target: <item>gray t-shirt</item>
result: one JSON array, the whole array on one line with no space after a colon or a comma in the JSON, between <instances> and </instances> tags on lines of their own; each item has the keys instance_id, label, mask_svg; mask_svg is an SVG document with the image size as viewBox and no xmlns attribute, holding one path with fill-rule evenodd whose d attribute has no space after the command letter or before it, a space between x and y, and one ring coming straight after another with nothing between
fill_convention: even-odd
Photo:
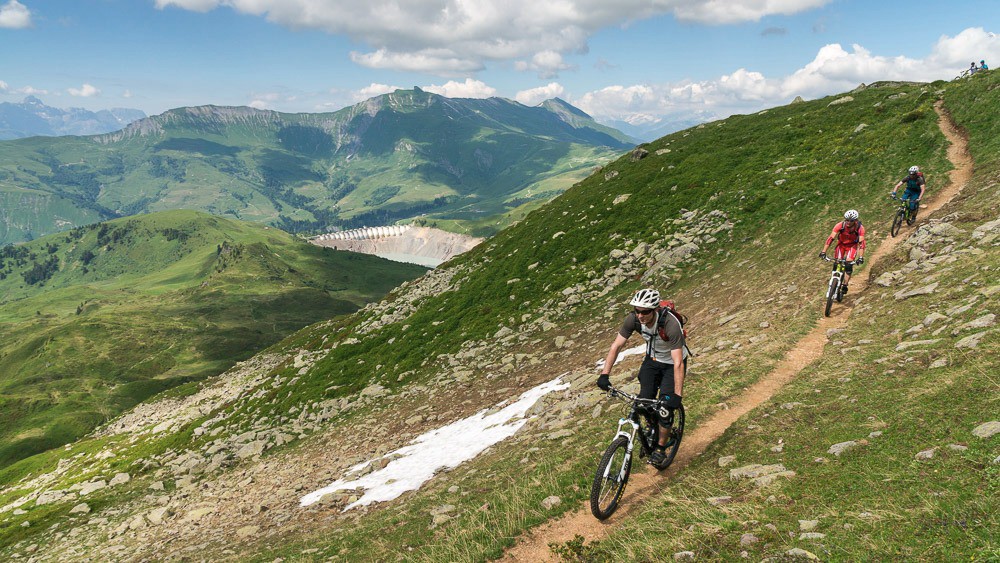
<instances>
[{"instance_id":1,"label":"gray t-shirt","mask_svg":"<svg viewBox=\"0 0 1000 563\"><path fill-rule=\"evenodd\" d=\"M683 358L687 358L689 354L686 346L682 327L677 317L667 312L658 313L651 329L640 322L637 315L633 312L627 315L619 331L620 335L627 339L635 332L639 332L647 344L646 355L659 362L673 364L671 350L682 349ZM656 332L660 313L667 316L664 327L666 339L661 338Z\"/></svg>"}]
</instances>

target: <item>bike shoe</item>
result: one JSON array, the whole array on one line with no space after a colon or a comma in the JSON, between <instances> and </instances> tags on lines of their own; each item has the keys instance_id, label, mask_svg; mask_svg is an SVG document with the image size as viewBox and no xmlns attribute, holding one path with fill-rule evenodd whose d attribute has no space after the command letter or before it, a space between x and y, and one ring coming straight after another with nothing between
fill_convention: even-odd
<instances>
[{"instance_id":1,"label":"bike shoe","mask_svg":"<svg viewBox=\"0 0 1000 563\"><path fill-rule=\"evenodd\" d=\"M664 462L666 458L664 449L661 447L657 447L650 456L649 461L652 465L658 468Z\"/></svg>"},{"instance_id":2,"label":"bike shoe","mask_svg":"<svg viewBox=\"0 0 1000 563\"><path fill-rule=\"evenodd\" d=\"M842 295L846 295L848 292L849 287L846 285L842 285L840 291L840 292Z\"/></svg>"}]
</instances>

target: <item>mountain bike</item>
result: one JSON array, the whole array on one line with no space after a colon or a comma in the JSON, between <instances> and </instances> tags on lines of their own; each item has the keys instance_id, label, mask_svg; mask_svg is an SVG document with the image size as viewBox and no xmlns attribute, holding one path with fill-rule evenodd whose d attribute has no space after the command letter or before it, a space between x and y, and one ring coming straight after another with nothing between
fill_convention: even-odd
<instances>
[{"instance_id":1,"label":"mountain bike","mask_svg":"<svg viewBox=\"0 0 1000 563\"><path fill-rule=\"evenodd\" d=\"M904 221L909 225L913 224L916 218L915 210L911 210L910 205L913 200L905 199L895 196L891 196L891 199L899 201L896 212L894 216L890 231L891 236L895 237L898 233L901 226Z\"/></svg>"},{"instance_id":2,"label":"mountain bike","mask_svg":"<svg viewBox=\"0 0 1000 563\"><path fill-rule=\"evenodd\" d=\"M842 302L844 295L844 278L847 266L855 264L855 262L842 259L833 259L826 256L823 260L835 263L828 286L828 290L826 295L825 316L829 317L834 300Z\"/></svg>"},{"instance_id":3,"label":"mountain bike","mask_svg":"<svg viewBox=\"0 0 1000 563\"><path fill-rule=\"evenodd\" d=\"M591 491L590 502L593 515L601 521L610 517L618 507L630 475L634 447L638 441L640 458L648 458L657 444L662 423L671 437L666 444L664 461L659 465L653 465L660 471L669 466L675 458L683 435L685 414L682 406L672 410L654 399L644 399L611 386L608 396L621 400L627 404L627 415L619 419L617 431L598 464Z\"/></svg>"}]
</instances>

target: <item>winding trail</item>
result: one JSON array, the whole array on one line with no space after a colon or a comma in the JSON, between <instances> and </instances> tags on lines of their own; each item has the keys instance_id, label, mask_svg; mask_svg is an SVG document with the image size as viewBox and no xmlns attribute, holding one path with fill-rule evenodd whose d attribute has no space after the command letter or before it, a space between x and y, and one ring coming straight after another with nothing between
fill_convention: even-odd
<instances>
[{"instance_id":1,"label":"winding trail","mask_svg":"<svg viewBox=\"0 0 1000 563\"><path fill-rule=\"evenodd\" d=\"M550 543L563 544L578 535L590 542L604 538L615 525L640 508L642 503L670 486L673 477L720 436L739 418L769 399L803 369L822 355L828 330L845 326L852 310L853 299L828 317L821 318L817 325L790 350L774 370L734 400L728 401L730 409L717 412L697 430L687 434L676 459L669 469L661 474L642 462L635 466L623 504L613 516L602 522L592 516L588 503L573 512L535 528L504 555L505 560L532 562L557 560L548 547ZM950 202L961 190L972 176L973 163L965 139L939 100L935 105L940 129L949 142L947 155L954 168L949 174L948 183L937 192L921 211L924 220ZM894 251L906 236L888 237L866 259L872 265ZM859 276L854 286L860 295L870 287L869 279Z\"/></svg>"}]
</instances>

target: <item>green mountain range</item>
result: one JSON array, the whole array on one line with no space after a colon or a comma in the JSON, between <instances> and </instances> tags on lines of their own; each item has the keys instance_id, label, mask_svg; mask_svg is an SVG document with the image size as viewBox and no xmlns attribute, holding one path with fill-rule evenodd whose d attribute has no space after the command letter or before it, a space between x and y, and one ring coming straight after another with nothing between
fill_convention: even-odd
<instances>
[{"instance_id":1,"label":"green mountain range","mask_svg":"<svg viewBox=\"0 0 1000 563\"><path fill-rule=\"evenodd\" d=\"M191 211L171 211L131 217L80 227L0 250L0 465L64 444L90 431L93 427L161 391L218 374L305 325L352 312L387 293L393 287L426 271L421 267L311 245L279 230Z\"/></svg>"},{"instance_id":2,"label":"green mountain range","mask_svg":"<svg viewBox=\"0 0 1000 563\"><path fill-rule=\"evenodd\" d=\"M433 561L552 560L591 561L994 560L1000 552L997 530L1000 338L996 317L1000 260L1000 119L1000 74L990 73L953 83L877 83L842 94L738 116L677 132L628 152L492 238L352 315L306 327L220 377L152 399L83 440L0 468L0 555L13 559L182 559L261 561ZM586 507L597 462L616 430L623 406L595 388L597 368L628 312L630 295L649 285L662 290L688 318L689 344L695 353L683 387L687 426L675 465L660 473L636 459L621 510L604 523L596 523ZM822 316L829 264L816 258L833 226L850 207L859 210L868 234L867 264L856 267L850 291L831 317ZM464 444L481 437L458 421L496 416L531 388L558 379L568 386L538 399L509 435L458 466L434 465L453 444L426 452L426 436L443 433ZM395 463L416 449L434 474L417 489L359 508L346 509L366 493L368 480L303 507L302 497L342 479L387 477L389 486L411 477ZM887 234L894 207L887 194L913 163L922 167L930 187L919 220L894 237ZM641 353L623 359L610 376L614 385L633 390Z\"/></svg>"},{"instance_id":3,"label":"green mountain range","mask_svg":"<svg viewBox=\"0 0 1000 563\"><path fill-rule=\"evenodd\" d=\"M602 125L558 98L532 108L507 99L451 99L416 89L379 96L333 113L287 114L244 107L207 106L176 109L135 122L115 133L83 137L40 137L0 142L0 243L17 242L111 218L172 209L196 209L216 215L273 225L294 233L388 224L420 216L445 221L440 225L459 230L496 231L496 217L534 202L547 201L632 144L629 137Z\"/></svg>"}]
</instances>

